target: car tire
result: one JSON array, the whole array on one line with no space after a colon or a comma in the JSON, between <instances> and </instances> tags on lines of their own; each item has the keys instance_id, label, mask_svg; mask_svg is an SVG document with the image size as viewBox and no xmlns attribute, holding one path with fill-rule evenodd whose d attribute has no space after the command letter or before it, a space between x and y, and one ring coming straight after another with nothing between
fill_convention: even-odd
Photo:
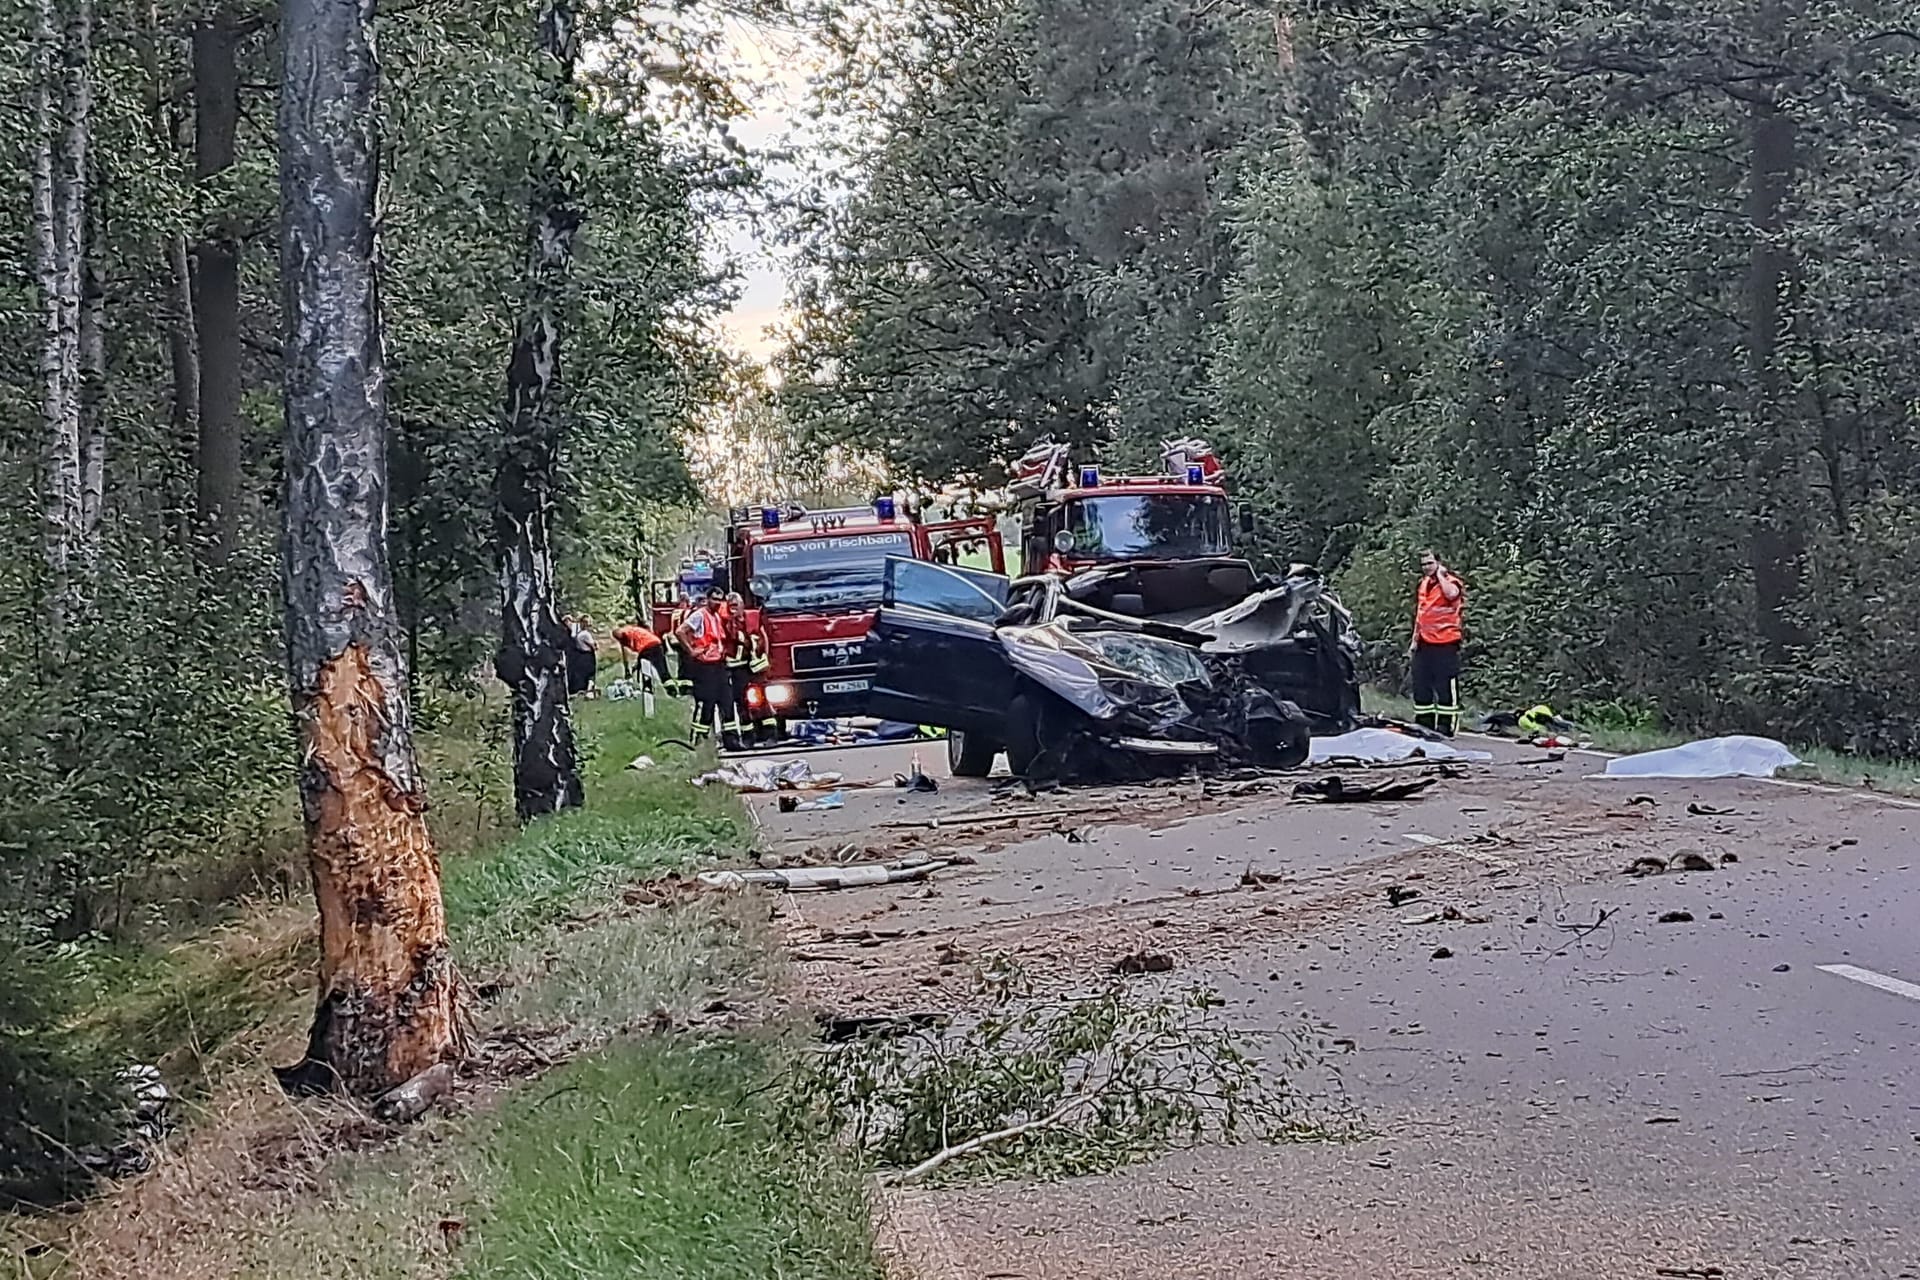
<instances>
[{"instance_id":1,"label":"car tire","mask_svg":"<svg viewBox=\"0 0 1920 1280\"><path fill-rule=\"evenodd\" d=\"M965 732L950 728L947 732L947 750L949 771L952 776L963 778L987 778L1001 749L998 744L983 734Z\"/></svg>"},{"instance_id":2,"label":"car tire","mask_svg":"<svg viewBox=\"0 0 1920 1280\"><path fill-rule=\"evenodd\" d=\"M1016 777L1024 778L1040 754L1041 746L1041 704L1038 696L1031 692L1022 692L1015 695L1008 707L1006 748L1010 772Z\"/></svg>"}]
</instances>

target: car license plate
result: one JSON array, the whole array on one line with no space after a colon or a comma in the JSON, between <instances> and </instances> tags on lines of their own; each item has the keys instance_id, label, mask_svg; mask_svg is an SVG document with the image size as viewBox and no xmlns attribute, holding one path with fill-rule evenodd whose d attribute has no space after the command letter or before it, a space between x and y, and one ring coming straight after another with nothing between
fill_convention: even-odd
<instances>
[{"instance_id":1,"label":"car license plate","mask_svg":"<svg viewBox=\"0 0 1920 1280\"><path fill-rule=\"evenodd\" d=\"M870 687L870 681L865 679L829 681L823 683L822 692L826 694L840 694L867 691Z\"/></svg>"}]
</instances>

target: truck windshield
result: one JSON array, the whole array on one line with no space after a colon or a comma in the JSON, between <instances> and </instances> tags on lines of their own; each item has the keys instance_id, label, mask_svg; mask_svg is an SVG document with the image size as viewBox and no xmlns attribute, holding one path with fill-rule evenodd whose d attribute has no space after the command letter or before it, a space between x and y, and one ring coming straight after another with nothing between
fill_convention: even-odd
<instances>
[{"instance_id":1,"label":"truck windshield","mask_svg":"<svg viewBox=\"0 0 1920 1280\"><path fill-rule=\"evenodd\" d=\"M1102 559L1179 559L1226 555L1230 549L1228 506L1223 496L1199 494L1116 494L1072 500L1067 507L1067 527L1074 537L1074 555Z\"/></svg>"},{"instance_id":2,"label":"truck windshield","mask_svg":"<svg viewBox=\"0 0 1920 1280\"><path fill-rule=\"evenodd\" d=\"M751 582L761 608L772 613L810 612L872 608L881 604L887 556L914 557L912 534L903 530L866 533L847 533L803 540L760 543L753 548Z\"/></svg>"}]
</instances>

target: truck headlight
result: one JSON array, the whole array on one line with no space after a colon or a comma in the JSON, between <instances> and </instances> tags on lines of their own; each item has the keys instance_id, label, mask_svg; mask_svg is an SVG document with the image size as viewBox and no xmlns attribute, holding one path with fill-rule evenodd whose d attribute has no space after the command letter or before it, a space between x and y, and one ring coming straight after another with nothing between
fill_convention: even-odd
<instances>
[{"instance_id":1,"label":"truck headlight","mask_svg":"<svg viewBox=\"0 0 1920 1280\"><path fill-rule=\"evenodd\" d=\"M779 707L791 704L794 700L794 691L791 685L783 683L776 683L766 686L765 695L768 704L775 707Z\"/></svg>"}]
</instances>

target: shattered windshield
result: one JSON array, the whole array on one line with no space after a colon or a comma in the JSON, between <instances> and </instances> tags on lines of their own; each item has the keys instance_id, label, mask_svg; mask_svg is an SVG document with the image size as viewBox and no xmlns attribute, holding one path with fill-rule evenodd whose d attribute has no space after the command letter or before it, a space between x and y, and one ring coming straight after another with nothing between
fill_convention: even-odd
<instances>
[{"instance_id":1,"label":"shattered windshield","mask_svg":"<svg viewBox=\"0 0 1920 1280\"><path fill-rule=\"evenodd\" d=\"M887 556L913 556L912 535L905 531L887 531L755 544L752 552L752 586L763 610L773 613L814 612L878 607L883 595Z\"/></svg>"},{"instance_id":2,"label":"shattered windshield","mask_svg":"<svg viewBox=\"0 0 1920 1280\"><path fill-rule=\"evenodd\" d=\"M1067 528L1073 534L1075 554L1100 558L1179 559L1226 555L1230 548L1229 515L1224 496L1202 494L1114 494L1076 499L1067 505Z\"/></svg>"},{"instance_id":3,"label":"shattered windshield","mask_svg":"<svg viewBox=\"0 0 1920 1280\"><path fill-rule=\"evenodd\" d=\"M1190 682L1207 683L1208 675L1203 659L1197 651L1180 644L1132 632L1077 632L1076 638L1100 655L1105 662L1138 678L1173 687Z\"/></svg>"}]
</instances>

